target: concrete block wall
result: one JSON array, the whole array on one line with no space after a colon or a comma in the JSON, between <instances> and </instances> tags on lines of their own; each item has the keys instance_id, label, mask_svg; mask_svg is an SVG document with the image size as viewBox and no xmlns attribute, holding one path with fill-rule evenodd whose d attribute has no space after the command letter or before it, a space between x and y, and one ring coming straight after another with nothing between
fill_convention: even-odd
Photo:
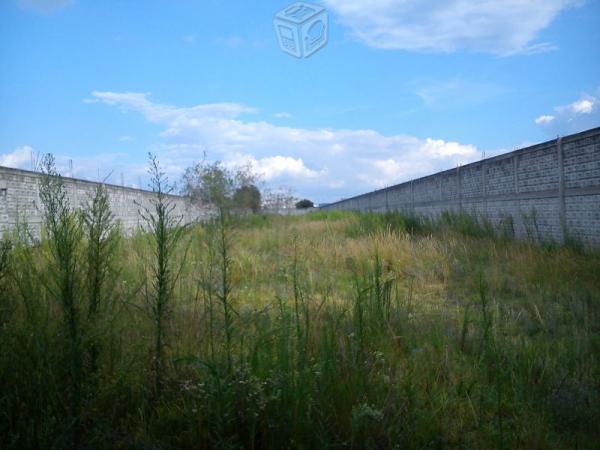
<instances>
[{"instance_id":1,"label":"concrete block wall","mask_svg":"<svg viewBox=\"0 0 600 450\"><path fill-rule=\"evenodd\" d=\"M291 208L267 208L260 211L261 214L279 216L300 216L308 214L315 211L319 211L319 208L305 208L301 209Z\"/></svg>"},{"instance_id":2,"label":"concrete block wall","mask_svg":"<svg viewBox=\"0 0 600 450\"><path fill-rule=\"evenodd\" d=\"M445 210L465 213L488 218L500 232L511 222L517 238L533 237L545 241L563 242L568 235L592 245L600 247L600 127L518 150L380 190L327 205L322 208L365 211L404 211L435 218Z\"/></svg>"},{"instance_id":3,"label":"concrete block wall","mask_svg":"<svg viewBox=\"0 0 600 450\"><path fill-rule=\"evenodd\" d=\"M0 167L0 235L9 230L13 229L18 221L24 218L35 236L39 236L43 219L43 210L39 196L40 173L4 167ZM113 214L127 234L145 224L140 213L144 207L150 208L154 194L148 191L106 184ZM77 208L89 202L99 183L64 177L65 187L71 206ZM184 223L191 223L208 218L212 211L208 208L202 208L192 204L187 198L176 196L168 196L175 206L174 214L182 217Z\"/></svg>"}]
</instances>

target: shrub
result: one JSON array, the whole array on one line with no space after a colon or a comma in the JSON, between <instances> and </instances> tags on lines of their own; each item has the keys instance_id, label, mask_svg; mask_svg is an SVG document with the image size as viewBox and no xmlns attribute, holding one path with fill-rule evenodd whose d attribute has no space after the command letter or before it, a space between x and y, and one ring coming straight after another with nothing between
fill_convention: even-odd
<instances>
[{"instance_id":1,"label":"shrub","mask_svg":"<svg viewBox=\"0 0 600 450\"><path fill-rule=\"evenodd\" d=\"M303 209L312 208L314 207L314 203L310 200L306 199L305 199L298 201L295 205L296 209Z\"/></svg>"}]
</instances>

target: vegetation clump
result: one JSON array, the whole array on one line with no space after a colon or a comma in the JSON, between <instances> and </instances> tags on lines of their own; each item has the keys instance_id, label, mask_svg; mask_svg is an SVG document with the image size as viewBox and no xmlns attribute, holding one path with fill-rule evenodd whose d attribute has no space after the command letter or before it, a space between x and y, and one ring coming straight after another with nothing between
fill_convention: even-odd
<instances>
[{"instance_id":1,"label":"vegetation clump","mask_svg":"<svg viewBox=\"0 0 600 450\"><path fill-rule=\"evenodd\" d=\"M221 211L232 208L247 209L253 212L260 210L262 197L258 185L260 181L259 176L253 172L251 165L230 169L219 161L211 163L203 160L186 169L183 178L182 194L201 204L211 204Z\"/></svg>"},{"instance_id":2,"label":"vegetation clump","mask_svg":"<svg viewBox=\"0 0 600 450\"><path fill-rule=\"evenodd\" d=\"M314 204L311 200L307 199L304 199L297 202L296 201L295 207L298 209L303 209L314 208Z\"/></svg>"}]
</instances>

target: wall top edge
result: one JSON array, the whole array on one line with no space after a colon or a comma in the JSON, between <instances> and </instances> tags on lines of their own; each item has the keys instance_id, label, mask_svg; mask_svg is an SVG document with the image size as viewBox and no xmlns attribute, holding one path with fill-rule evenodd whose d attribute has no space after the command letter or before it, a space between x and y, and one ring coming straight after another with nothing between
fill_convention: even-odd
<instances>
[{"instance_id":1,"label":"wall top edge","mask_svg":"<svg viewBox=\"0 0 600 450\"><path fill-rule=\"evenodd\" d=\"M411 183L422 182L428 179L444 175L454 174L461 170L476 167L485 163L500 161L504 159L509 159L515 156L556 145L559 138L564 146L564 144L572 141L589 137L600 135L600 127L596 127L584 131L564 136L558 136L554 139L546 141L498 155L453 168L403 182L395 185L361 194L334 202L328 204L323 207L326 208L344 203L350 201L368 197L373 194L385 193L387 191L395 190L401 187L409 186Z\"/></svg>"},{"instance_id":2,"label":"wall top edge","mask_svg":"<svg viewBox=\"0 0 600 450\"><path fill-rule=\"evenodd\" d=\"M65 176L61 176L61 178L66 181L91 185L103 185L110 188L142 194L151 195L155 193L149 190L118 185L116 184L100 182ZM42 173L30 170L13 168L0 165L0 176L4 173L11 173L13 174L30 176L38 178L43 175ZM186 197L173 194L167 194L169 197L186 200Z\"/></svg>"}]
</instances>

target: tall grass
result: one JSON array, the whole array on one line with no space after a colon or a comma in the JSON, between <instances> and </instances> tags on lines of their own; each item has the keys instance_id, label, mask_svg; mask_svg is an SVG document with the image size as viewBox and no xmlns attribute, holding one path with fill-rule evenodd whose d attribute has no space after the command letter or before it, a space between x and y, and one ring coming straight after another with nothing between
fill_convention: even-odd
<instances>
[{"instance_id":1,"label":"tall grass","mask_svg":"<svg viewBox=\"0 0 600 450\"><path fill-rule=\"evenodd\" d=\"M548 248L496 238L466 219L449 216L443 226L420 218L336 213L289 218L233 218L224 213L208 223L191 228L181 227L167 196L168 185L156 161L152 160L156 200L145 212L146 230L126 239L111 222L106 192L100 188L81 216L62 201L58 175L49 170L48 205L57 204L40 243L31 242L26 232L15 233L0 253L0 298L3 302L0 335L0 447L5 448L506 448L593 448L600 437L596 425L600 419L599 361L600 256L558 247ZM81 360L77 387L73 367ZM70 318L75 318L75 338L71 333ZM69 244L58 254L57 241ZM69 282L73 289L56 289ZM73 404L76 387L80 403Z\"/></svg>"},{"instance_id":2,"label":"tall grass","mask_svg":"<svg viewBox=\"0 0 600 450\"><path fill-rule=\"evenodd\" d=\"M110 281L110 277L118 277L118 265L115 260L117 248L119 244L120 232L110 208L110 200L106 188L102 185L98 185L94 193L82 211L82 217L84 233L87 243L85 250L85 262L86 262L84 287L87 297L87 320L91 334L88 338L89 366L92 373L97 373L100 350L99 346L101 341L99 323L103 312L106 312L110 299L114 292L114 285Z\"/></svg>"},{"instance_id":3,"label":"tall grass","mask_svg":"<svg viewBox=\"0 0 600 450\"><path fill-rule=\"evenodd\" d=\"M223 325L225 336L225 351L227 359L227 367L229 371L232 369L232 332L233 309L231 303L232 286L231 283L231 266L230 247L231 245L228 224L229 217L225 211L221 209L216 225L217 252L219 259L218 263L220 271L219 289L217 291L217 297L222 306L223 320Z\"/></svg>"},{"instance_id":4,"label":"tall grass","mask_svg":"<svg viewBox=\"0 0 600 450\"><path fill-rule=\"evenodd\" d=\"M12 248L12 242L7 239L3 239L0 243L0 330L4 328L4 323L8 321L12 309L11 300L7 295L6 280L9 267Z\"/></svg>"},{"instance_id":5,"label":"tall grass","mask_svg":"<svg viewBox=\"0 0 600 450\"><path fill-rule=\"evenodd\" d=\"M174 254L185 230L182 224L182 218L174 213L175 205L168 197L172 189L165 174L161 169L158 161L155 156L150 155L150 166L151 186L155 195L150 208L145 208L142 214L150 232L153 257L150 262L152 278L151 283L151 290L146 292L146 302L149 304L154 325L154 342L152 354L152 370L154 381L154 392L155 400L161 397L165 381L166 363L165 349L168 337L168 323L173 307L173 290L179 275L179 270L174 265Z\"/></svg>"},{"instance_id":6,"label":"tall grass","mask_svg":"<svg viewBox=\"0 0 600 450\"><path fill-rule=\"evenodd\" d=\"M44 215L49 251L47 264L48 272L48 292L60 308L63 325L64 354L66 357L64 362L68 413L68 420L65 428L68 432L64 444L78 447L81 429L81 411L83 392L84 371L82 309L82 302L79 294L82 284L78 267L81 263L81 249L83 242L83 234L81 224L76 213L70 206L62 178L56 171L53 156L49 154L44 159L42 167L43 173L40 188L40 196L44 209Z\"/></svg>"}]
</instances>

